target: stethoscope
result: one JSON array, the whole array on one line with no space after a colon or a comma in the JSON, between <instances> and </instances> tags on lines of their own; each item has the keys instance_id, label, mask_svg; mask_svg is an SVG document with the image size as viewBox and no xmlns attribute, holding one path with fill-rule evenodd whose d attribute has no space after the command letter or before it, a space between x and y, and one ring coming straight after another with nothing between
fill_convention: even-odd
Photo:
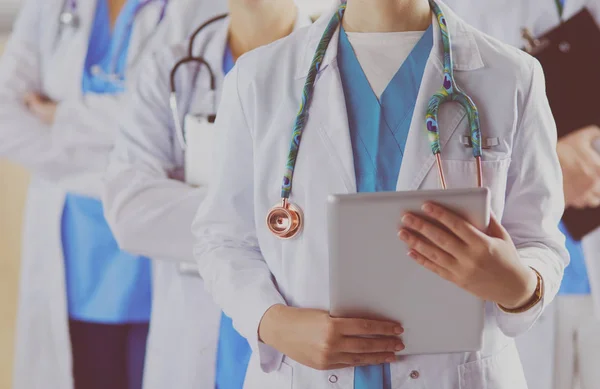
<instances>
[{"instance_id":1,"label":"stethoscope","mask_svg":"<svg viewBox=\"0 0 600 389\"><path fill-rule=\"evenodd\" d=\"M80 20L77 10L77 0L65 0L66 4L62 7L64 8L60 15L59 20L61 25L74 28L78 28Z\"/></svg>"},{"instance_id":2,"label":"stethoscope","mask_svg":"<svg viewBox=\"0 0 600 389\"><path fill-rule=\"evenodd\" d=\"M92 66L91 71L94 76L105 79L106 81L117 84L123 82L124 75L117 73L117 66L118 60L124 48L124 38L118 44L109 64L108 72L104 71L101 66L97 65ZM78 11L78 5L77 0L65 0L62 11L59 17L59 21L61 26L73 28L78 28L80 23L80 17ZM127 29L131 28L137 15L148 5L155 1L160 1L162 6L157 25L161 22L164 18L169 0L140 0L134 9L133 16L129 22Z\"/></svg>"},{"instance_id":3,"label":"stethoscope","mask_svg":"<svg viewBox=\"0 0 600 389\"><path fill-rule=\"evenodd\" d=\"M268 212L266 222L268 229L277 237L283 239L291 239L298 235L303 226L303 216L301 208L289 201L292 188L293 175L302 136L308 117L308 112L314 90L314 86L319 69L331 40L341 22L346 8L345 0L330 21L324 32L316 51L304 86L300 107L293 129L292 139L281 190L281 201ZM441 161L441 148L438 121L438 113L441 105L448 102L455 101L462 105L466 110L470 128L473 154L477 164L477 180L479 188L483 186L481 157L482 153L480 124L478 110L471 98L458 87L454 78L453 67L453 61L450 36L443 12L433 0L429 0L430 6L437 19L441 33L444 52L444 71L443 84L439 91L435 93L429 102L425 118L426 128L432 151L436 159L440 182L443 189L447 188L446 181Z\"/></svg>"},{"instance_id":4,"label":"stethoscope","mask_svg":"<svg viewBox=\"0 0 600 389\"><path fill-rule=\"evenodd\" d=\"M214 123L216 119L216 79L215 74L210 64L201 56L195 56L193 52L196 37L206 28L216 22L226 18L229 14L222 14L208 20L194 31L189 40L187 56L179 60L173 67L170 74L170 88L171 90L169 102L175 126L176 135L182 149L186 151L186 138L184 129L179 114L176 90L175 79L178 69L183 65L193 62L206 67L210 77L210 89L208 93L212 103L211 112L207 117L208 123Z\"/></svg>"}]
</instances>

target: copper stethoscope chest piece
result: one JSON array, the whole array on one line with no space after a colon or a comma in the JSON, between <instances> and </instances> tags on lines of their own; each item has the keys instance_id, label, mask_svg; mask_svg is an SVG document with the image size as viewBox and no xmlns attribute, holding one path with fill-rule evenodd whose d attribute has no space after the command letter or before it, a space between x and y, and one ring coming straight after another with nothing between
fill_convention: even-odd
<instances>
[{"instance_id":1,"label":"copper stethoscope chest piece","mask_svg":"<svg viewBox=\"0 0 600 389\"><path fill-rule=\"evenodd\" d=\"M270 231L277 237L283 239L291 239L298 235L302 228L303 224L303 217L301 209L293 204L289 203L287 199L283 199L282 202L272 208L267 215L267 225Z\"/></svg>"}]
</instances>

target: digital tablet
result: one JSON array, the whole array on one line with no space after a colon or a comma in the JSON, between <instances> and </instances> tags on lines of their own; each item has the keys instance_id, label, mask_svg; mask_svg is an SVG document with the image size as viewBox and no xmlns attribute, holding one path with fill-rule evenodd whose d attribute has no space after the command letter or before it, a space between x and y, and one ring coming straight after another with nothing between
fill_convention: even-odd
<instances>
[{"instance_id":1,"label":"digital tablet","mask_svg":"<svg viewBox=\"0 0 600 389\"><path fill-rule=\"evenodd\" d=\"M407 255L408 247L397 236L402 216L408 211L422 216L421 206L428 200L446 207L465 218L480 230L486 229L490 219L490 194L487 188L466 189L330 195L328 207L330 262L330 313L334 317L388 319L401 323L405 330L402 338L406 348L399 355L443 353L477 351L481 349L483 336L485 302L424 268Z\"/></svg>"}]
</instances>

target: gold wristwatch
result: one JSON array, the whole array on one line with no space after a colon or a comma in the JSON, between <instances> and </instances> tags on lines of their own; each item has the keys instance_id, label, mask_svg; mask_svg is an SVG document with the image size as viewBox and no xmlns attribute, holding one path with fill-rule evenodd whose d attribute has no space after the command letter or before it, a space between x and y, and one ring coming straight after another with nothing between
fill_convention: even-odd
<instances>
[{"instance_id":1,"label":"gold wristwatch","mask_svg":"<svg viewBox=\"0 0 600 389\"><path fill-rule=\"evenodd\" d=\"M520 307L513 309L508 309L504 307L499 304L497 304L499 308L503 311L507 313L513 314L517 314L525 312L529 310L538 304L542 299L544 295L544 284L543 279L538 271L533 268L531 268L535 273L537 277L537 285L533 297L524 305Z\"/></svg>"}]
</instances>

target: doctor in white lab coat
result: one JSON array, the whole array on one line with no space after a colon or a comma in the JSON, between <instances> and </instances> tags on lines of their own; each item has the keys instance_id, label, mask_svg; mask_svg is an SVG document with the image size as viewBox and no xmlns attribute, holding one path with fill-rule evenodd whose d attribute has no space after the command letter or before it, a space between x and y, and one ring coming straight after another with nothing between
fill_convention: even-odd
<instances>
[{"instance_id":1,"label":"doctor in white lab coat","mask_svg":"<svg viewBox=\"0 0 600 389\"><path fill-rule=\"evenodd\" d=\"M571 252L571 265L565 272L565 278L558 301L549 309L532 330L517 340L530 389L571 388L578 374L582 389L596 387L600 378L595 362L600 355L600 348L596 339L600 339L600 324L597 319L600 300L600 271L597 262L600 243L600 232L596 231L583 240L583 249L570 239L568 246ZM448 5L475 27L495 38L519 48L524 47L526 42L522 37L521 28L527 28L535 36L540 36L559 24L561 11L556 0L542 0L518 2L507 7L504 0L490 1L448 0ZM565 178L566 204L571 205L596 207L600 200L600 164L596 152L591 147L592 139L600 137L600 128L590 127L570 137L560 140L558 148ZM559 0L563 4L562 17L566 20L586 6L600 22L600 2L596 0Z\"/></svg>"},{"instance_id":2,"label":"doctor in white lab coat","mask_svg":"<svg viewBox=\"0 0 600 389\"><path fill-rule=\"evenodd\" d=\"M169 101L171 73L177 62L187 57L189 40L156 53L141 71L142 75L129 95L126 111L107 174L104 198L106 215L120 245L126 251L154 258L154 305L146 377L152 377L146 388L159 389L170 387L185 389L210 388L216 386L223 389L241 389L247 363L242 361L251 352L245 340L234 333L226 343L219 343L219 362L217 366L217 341L222 312L206 291L193 260L193 237L190 228L195 212L205 197L207 188L185 180L185 170L193 170L196 166L186 166L185 152L180 142ZM215 92L211 91L211 81L208 69L193 62L180 66L174 75L178 114L187 133L196 131L200 121L215 114L225 74L233 64L233 60L245 52L288 35L294 29L310 25L310 17L298 11L293 1L286 0L275 3L263 1L229 0L230 16L206 26L194 39L193 54L206 60L215 76ZM227 323L222 323L220 336L228 336ZM211 158L199 156L193 160L201 164ZM188 143L187 152L192 153L195 147Z\"/></svg>"},{"instance_id":3,"label":"doctor in white lab coat","mask_svg":"<svg viewBox=\"0 0 600 389\"><path fill-rule=\"evenodd\" d=\"M14 389L54 388L67 389L73 387L71 350L69 335L64 266L60 226L66 192L71 192L99 199L109 153L114 145L121 98L108 95L82 95L81 86L83 66L96 7L96 1L77 1L78 28L59 24L61 13L68 8L69 2L61 0L26 0L0 62L0 156L31 169L32 177L27 200L23 238L23 251L15 358ZM199 15L188 12L192 4L202 13L193 0L170 0L163 22L157 27L162 7L159 1L150 3L136 18L130 44L127 73L132 74L136 72L142 59L154 46L182 41L196 23ZM53 125L45 124L27 110L23 100L25 95L33 91L41 92L58 103Z\"/></svg>"},{"instance_id":4,"label":"doctor in white lab coat","mask_svg":"<svg viewBox=\"0 0 600 389\"><path fill-rule=\"evenodd\" d=\"M254 351L246 379L246 389L333 388L354 389L356 375L364 366L387 362L398 344L396 337L366 339L340 335L397 335L396 323L330 318L327 313L329 305L328 245L326 229L326 197L332 193L349 193L357 191L347 111L338 55L339 28L334 34L319 70L297 161L291 198L305 213L305 226L298 238L282 241L270 233L264 221L271 206L280 202L281 180L286 166L294 122L313 55L334 11L327 13L310 28L242 57L226 80L219 111L215 179L192 227L196 236L195 255L206 286L242 335L248 339ZM491 188L493 211L497 218L488 232L466 240L491 256L426 246L409 233L404 235L416 260L489 301L486 305L484 345L480 352L403 357L390 365L392 388L481 389L523 389L527 387L513 338L529 330L557 293L568 257L564 245L564 239L557 226L562 213L561 174L556 152L556 130L545 95L543 73L538 63L524 53L486 37L464 22L440 2L453 43L455 76L460 87L470 94L479 107L483 137L498 140L497 145L483 152L484 183ZM425 67L396 186L397 190L439 189L438 175L424 127L427 103L443 82L440 29L433 18L433 48ZM415 22L431 21L427 1L391 2L376 0L367 3L349 0L344 25L354 31L402 31L428 28ZM451 104L440 112L442 158L449 187L475 187L476 168L471 149L464 146L461 138L469 133L464 109ZM432 226L416 222L407 226L423 233ZM453 219L447 224L465 225L443 212L435 217ZM454 267L463 260L480 270ZM446 236L448 244L457 244L456 237ZM506 308L523 309L521 313L508 313Z\"/></svg>"}]
</instances>

